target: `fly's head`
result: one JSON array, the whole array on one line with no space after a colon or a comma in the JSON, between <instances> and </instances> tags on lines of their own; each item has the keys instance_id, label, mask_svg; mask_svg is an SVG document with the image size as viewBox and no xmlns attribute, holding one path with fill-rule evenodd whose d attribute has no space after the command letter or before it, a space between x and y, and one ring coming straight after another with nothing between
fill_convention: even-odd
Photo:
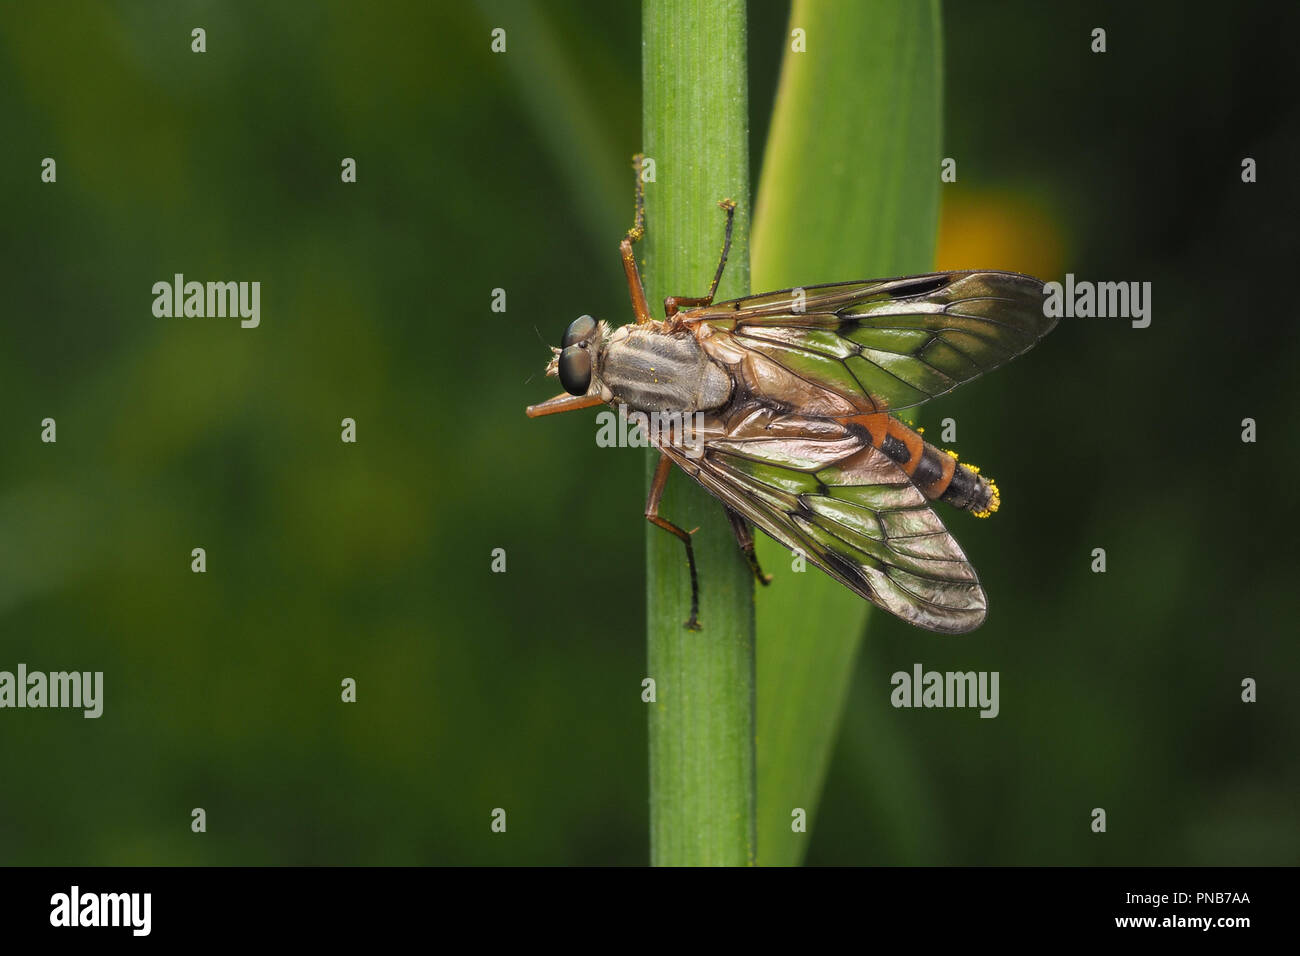
<instances>
[{"instance_id":1,"label":"fly's head","mask_svg":"<svg viewBox=\"0 0 1300 956\"><path fill-rule=\"evenodd\" d=\"M589 315L583 315L570 324L564 333L561 349L552 349L554 355L547 367L546 374L558 377L562 386L571 395L580 396L600 392L600 370L605 342L610 330L607 323L596 320Z\"/></svg>"}]
</instances>

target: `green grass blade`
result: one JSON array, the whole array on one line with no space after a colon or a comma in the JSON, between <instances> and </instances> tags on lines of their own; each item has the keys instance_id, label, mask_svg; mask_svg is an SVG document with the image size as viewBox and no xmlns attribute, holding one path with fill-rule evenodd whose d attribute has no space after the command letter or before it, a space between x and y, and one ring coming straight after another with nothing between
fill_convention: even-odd
<instances>
[{"instance_id":1,"label":"green grass blade","mask_svg":"<svg viewBox=\"0 0 1300 956\"><path fill-rule=\"evenodd\" d=\"M885 0L839 4L796 0L789 27L803 29L807 52L786 52L757 200L752 259L754 288L761 291L833 281L924 272L932 266L938 220L941 107L940 4ZM763 537L759 546L760 559L777 580L759 593L758 714L759 845L765 866L801 862L810 835L792 832L792 811L804 808L811 827L869 605L815 569L792 575L789 554Z\"/></svg>"},{"instance_id":2,"label":"green grass blade","mask_svg":"<svg viewBox=\"0 0 1300 956\"><path fill-rule=\"evenodd\" d=\"M755 856L754 659L753 583L719 503L678 471L670 478L660 514L684 529L700 528L694 537L700 579L702 632L683 629L689 610L689 582L683 544L663 530L647 525L648 673L657 682L657 702L649 706L651 860L655 865L752 864ZM643 129L645 154L655 161L655 181L646 184L647 235L642 248L649 301L656 316L666 295L699 296L707 291L720 251L725 219L716 201L733 197L739 204L731 256L718 296L725 299L748 291L749 180L745 4L740 0L646 0L643 7Z\"/></svg>"}]
</instances>

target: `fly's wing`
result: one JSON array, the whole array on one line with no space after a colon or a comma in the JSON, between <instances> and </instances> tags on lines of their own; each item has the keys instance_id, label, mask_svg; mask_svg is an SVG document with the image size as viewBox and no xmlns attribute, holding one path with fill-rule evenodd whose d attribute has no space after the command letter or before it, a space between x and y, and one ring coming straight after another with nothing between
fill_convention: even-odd
<instances>
[{"instance_id":1,"label":"fly's wing","mask_svg":"<svg viewBox=\"0 0 1300 956\"><path fill-rule=\"evenodd\" d=\"M910 277L815 286L746 297L680 313L680 320L690 325L706 324L737 344L759 352L799 378L842 395L866 411L896 410L914 406L947 392L1025 352L1056 325L1056 318L1044 316L1043 282L1028 276L1003 272L977 271L937 273ZM701 343L709 350L708 336Z\"/></svg>"},{"instance_id":2,"label":"fly's wing","mask_svg":"<svg viewBox=\"0 0 1300 956\"><path fill-rule=\"evenodd\" d=\"M930 630L952 633L968 632L984 621L987 598L962 550L905 472L858 431L830 419L784 414L765 406L739 412L729 420L710 415L702 432L693 443L660 443L661 449L711 493L785 547L802 550L807 559L869 601L911 623Z\"/></svg>"}]
</instances>

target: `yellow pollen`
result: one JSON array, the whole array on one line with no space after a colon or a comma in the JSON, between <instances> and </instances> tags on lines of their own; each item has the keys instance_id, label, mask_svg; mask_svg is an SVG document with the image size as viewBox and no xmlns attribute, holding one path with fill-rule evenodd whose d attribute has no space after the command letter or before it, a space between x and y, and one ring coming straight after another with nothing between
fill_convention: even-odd
<instances>
[{"instance_id":1,"label":"yellow pollen","mask_svg":"<svg viewBox=\"0 0 1300 956\"><path fill-rule=\"evenodd\" d=\"M995 483L990 479L985 479L988 485L990 493L990 500L986 509L978 512L973 512L974 516L978 518L986 518L999 510L1000 504L1000 493Z\"/></svg>"}]
</instances>

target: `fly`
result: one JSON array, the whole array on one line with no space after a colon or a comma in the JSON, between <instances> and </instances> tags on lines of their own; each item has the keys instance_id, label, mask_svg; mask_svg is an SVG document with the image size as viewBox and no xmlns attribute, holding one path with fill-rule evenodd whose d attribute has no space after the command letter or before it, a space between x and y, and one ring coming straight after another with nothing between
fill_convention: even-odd
<instances>
[{"instance_id":1,"label":"fly","mask_svg":"<svg viewBox=\"0 0 1300 956\"><path fill-rule=\"evenodd\" d=\"M698 582L690 534L659 515L659 502L674 464L722 502L736 538L757 580L769 584L754 555L754 526L877 606L923 629L960 634L980 626L987 613L986 595L970 562L930 505L936 500L985 518L1001 505L997 485L976 468L928 442L893 414L948 392L1027 351L1054 327L1057 319L1044 315L1042 281L1024 275L993 271L956 271L813 286L713 302L731 244L735 202L721 201L726 220L722 254L707 296L666 298L664 320L652 318L632 246L644 236L644 194L638 175L634 224L619 245L636 321L616 329L585 314L570 323L546 370L566 392L526 410L530 418L605 404L694 423L687 429L659 430L648 437L660 453L645 511L646 520L678 537L685 544L692 586L691 612L685 627L698 630Z\"/></svg>"}]
</instances>

